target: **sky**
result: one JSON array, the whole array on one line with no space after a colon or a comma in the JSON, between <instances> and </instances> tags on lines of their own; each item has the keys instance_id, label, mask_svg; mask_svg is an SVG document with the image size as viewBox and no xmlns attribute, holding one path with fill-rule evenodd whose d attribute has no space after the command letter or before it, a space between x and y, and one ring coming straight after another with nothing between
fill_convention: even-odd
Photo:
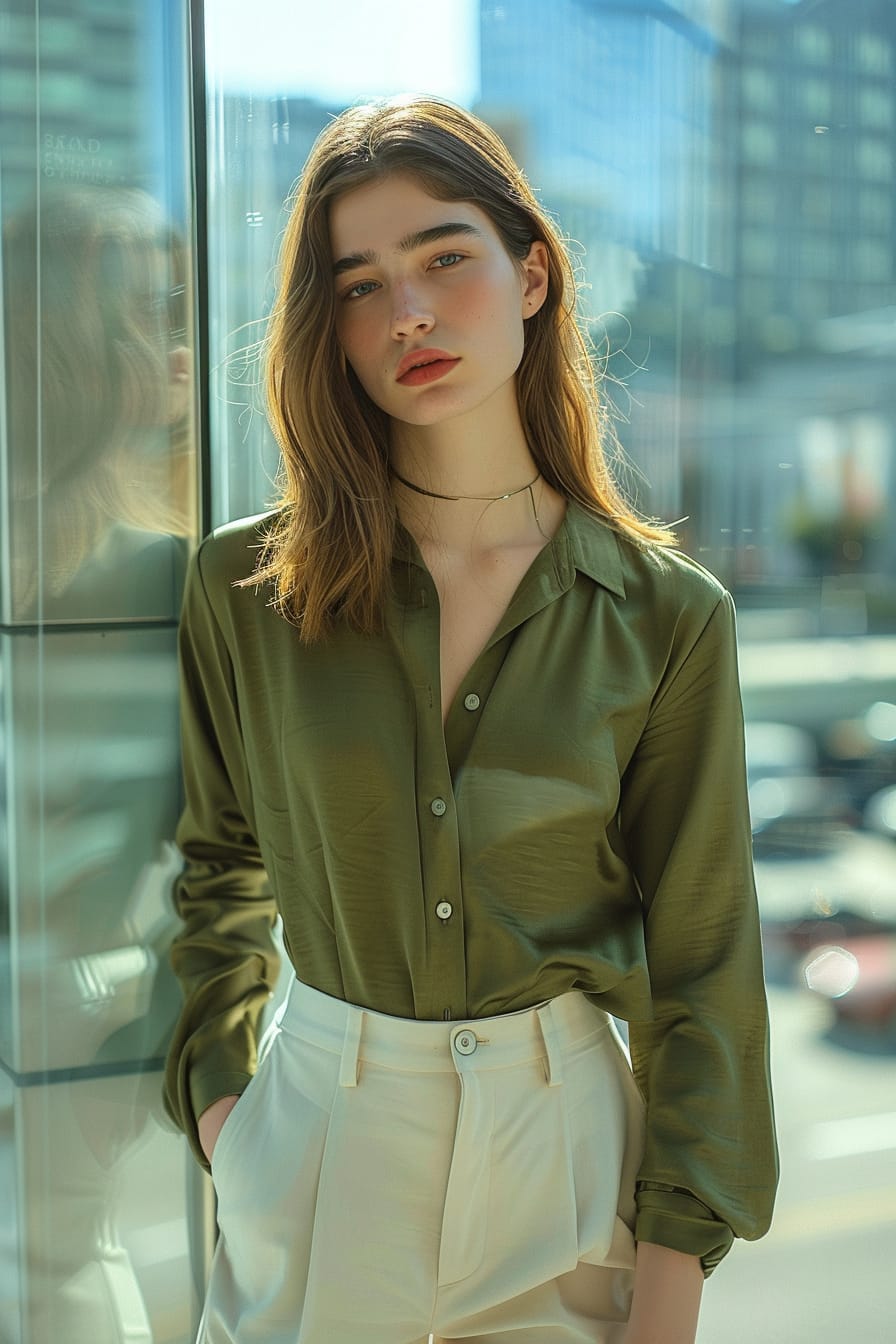
<instances>
[{"instance_id":1,"label":"sky","mask_svg":"<svg viewBox=\"0 0 896 1344\"><path fill-rule=\"evenodd\" d=\"M247 0L205 0L209 85L229 91L307 96L344 105L364 97L414 91L434 93L468 105L478 97L478 0Z\"/></svg>"}]
</instances>

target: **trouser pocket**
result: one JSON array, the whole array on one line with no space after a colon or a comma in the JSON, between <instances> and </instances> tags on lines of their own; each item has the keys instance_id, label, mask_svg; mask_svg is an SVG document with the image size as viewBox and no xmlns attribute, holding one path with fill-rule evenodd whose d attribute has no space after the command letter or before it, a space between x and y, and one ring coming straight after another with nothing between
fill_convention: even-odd
<instances>
[{"instance_id":1,"label":"trouser pocket","mask_svg":"<svg viewBox=\"0 0 896 1344\"><path fill-rule=\"evenodd\" d=\"M338 1079L339 1057L295 1037L279 1034L233 1113L236 1123L224 1126L213 1155L213 1175L218 1201L217 1216L221 1239L210 1278L206 1310L208 1340L254 1339L252 1321L258 1315L266 1324L299 1320L306 1291L319 1184Z\"/></svg>"},{"instance_id":2,"label":"trouser pocket","mask_svg":"<svg viewBox=\"0 0 896 1344\"><path fill-rule=\"evenodd\" d=\"M622 1047L609 1024L587 1040L576 1044L563 1061L577 1219L578 1258L588 1263L634 1268L635 1181L644 1149L644 1107Z\"/></svg>"}]
</instances>

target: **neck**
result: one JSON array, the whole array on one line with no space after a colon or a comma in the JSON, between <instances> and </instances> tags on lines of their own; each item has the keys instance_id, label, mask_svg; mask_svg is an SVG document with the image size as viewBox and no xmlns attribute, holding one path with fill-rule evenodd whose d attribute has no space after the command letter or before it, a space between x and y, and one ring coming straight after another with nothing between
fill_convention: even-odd
<instances>
[{"instance_id":1,"label":"neck","mask_svg":"<svg viewBox=\"0 0 896 1344\"><path fill-rule=\"evenodd\" d=\"M434 546L459 554L481 553L516 546L542 543L552 534L551 525L559 496L546 484L529 449L518 414L507 415L507 407L485 406L468 416L456 416L435 425L422 426L393 422L390 456L392 487L400 520L422 546Z\"/></svg>"},{"instance_id":2,"label":"neck","mask_svg":"<svg viewBox=\"0 0 896 1344\"><path fill-rule=\"evenodd\" d=\"M393 468L392 475L402 489L429 500L438 500L444 503L457 504L477 503L489 506L493 504L504 504L520 495L526 494L531 502L533 519L542 538L546 541L550 540L550 533L545 532L538 510L536 499L535 488L541 481L540 471L529 481L522 486L494 495L474 495L446 494L424 488L405 478ZM522 534L514 535L512 544L519 545L524 541ZM479 538L479 549L491 549L487 541ZM431 536L426 540L441 540L444 548L444 539ZM507 545L506 541L497 544ZM419 540L424 541L422 534Z\"/></svg>"},{"instance_id":3,"label":"neck","mask_svg":"<svg viewBox=\"0 0 896 1344\"><path fill-rule=\"evenodd\" d=\"M392 467L392 473L401 484L415 493L427 497L453 502L461 502L469 500L489 503L507 500L526 490L530 491L542 474L538 471L533 480L513 490L503 492L497 495L472 495L446 494L419 486L403 477Z\"/></svg>"}]
</instances>

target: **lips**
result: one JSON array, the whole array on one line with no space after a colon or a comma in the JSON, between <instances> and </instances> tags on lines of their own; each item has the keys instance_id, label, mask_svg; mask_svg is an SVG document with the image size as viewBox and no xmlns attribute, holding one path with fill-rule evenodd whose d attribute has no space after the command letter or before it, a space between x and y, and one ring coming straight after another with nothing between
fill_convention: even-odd
<instances>
[{"instance_id":1,"label":"lips","mask_svg":"<svg viewBox=\"0 0 896 1344\"><path fill-rule=\"evenodd\" d=\"M447 352L434 348L428 348L409 352L400 361L396 370L396 381L404 381L411 374L415 374L415 381L422 373L424 367L438 365L442 366L440 370L434 368L430 371L435 375L440 372L447 372L458 360Z\"/></svg>"}]
</instances>

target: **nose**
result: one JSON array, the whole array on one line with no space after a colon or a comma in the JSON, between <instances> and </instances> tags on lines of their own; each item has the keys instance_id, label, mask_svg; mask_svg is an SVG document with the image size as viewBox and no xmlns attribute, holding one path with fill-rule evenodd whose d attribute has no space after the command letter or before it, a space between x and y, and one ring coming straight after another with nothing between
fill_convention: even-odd
<instances>
[{"instance_id":1,"label":"nose","mask_svg":"<svg viewBox=\"0 0 896 1344\"><path fill-rule=\"evenodd\" d=\"M404 339L413 335L430 331L435 323L434 315L413 286L406 283L396 285L393 292L392 333L395 339Z\"/></svg>"}]
</instances>

